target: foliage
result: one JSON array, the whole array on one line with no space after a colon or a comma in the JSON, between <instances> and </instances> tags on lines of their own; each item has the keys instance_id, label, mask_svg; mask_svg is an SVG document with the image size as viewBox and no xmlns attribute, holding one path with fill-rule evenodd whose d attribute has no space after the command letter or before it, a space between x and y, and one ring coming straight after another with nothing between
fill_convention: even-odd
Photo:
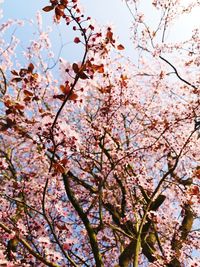
<instances>
[{"instance_id":1,"label":"foliage","mask_svg":"<svg viewBox=\"0 0 200 267\"><path fill-rule=\"evenodd\" d=\"M54 58L51 48L48 32L42 30L41 16L38 14L39 36L32 41L23 54L23 66L17 58L17 49L21 41L14 37L8 44L4 38L7 29L22 22L10 20L1 25L1 41L0 55L1 59L0 78L1 107L0 122L0 194L1 199L0 218L0 266L118 266L122 267L135 266L162 266L175 267L200 265L197 251L200 247L198 223L200 214L199 205L200 201L199 182L200 174L198 141L199 119L199 77L197 72L199 65L199 29L194 29L190 38L179 43L167 42L166 34L178 17L191 12L198 5L198 1L190 2L189 6L183 6L179 0L152 1L152 10L157 10L159 18L156 28L150 25L140 9L140 1L125 1L134 22L131 33L138 59L137 65L123 55L124 45L119 42L111 27L98 27L82 11L77 0L52 0L42 9L45 16L49 11L54 17L55 23L63 23L75 33L73 39L74 47L80 46L83 50L83 55L79 62L68 62L66 58ZM47 57L55 61L53 67L48 64ZM59 65L59 77L56 71Z\"/></svg>"}]
</instances>

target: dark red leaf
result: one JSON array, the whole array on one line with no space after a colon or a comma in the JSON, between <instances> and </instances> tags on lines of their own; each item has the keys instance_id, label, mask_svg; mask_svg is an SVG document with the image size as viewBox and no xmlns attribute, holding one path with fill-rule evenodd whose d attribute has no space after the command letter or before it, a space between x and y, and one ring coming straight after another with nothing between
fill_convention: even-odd
<instances>
[{"instance_id":1,"label":"dark red leaf","mask_svg":"<svg viewBox=\"0 0 200 267\"><path fill-rule=\"evenodd\" d=\"M15 78L10 81L14 82L18 82L22 81L22 78Z\"/></svg>"},{"instance_id":2,"label":"dark red leaf","mask_svg":"<svg viewBox=\"0 0 200 267\"><path fill-rule=\"evenodd\" d=\"M191 195L199 195L200 191L199 192L199 187L198 186L194 186L191 190Z\"/></svg>"},{"instance_id":3,"label":"dark red leaf","mask_svg":"<svg viewBox=\"0 0 200 267\"><path fill-rule=\"evenodd\" d=\"M79 68L77 64L75 63L73 63L72 67L75 73L77 74L79 72Z\"/></svg>"},{"instance_id":4,"label":"dark red leaf","mask_svg":"<svg viewBox=\"0 0 200 267\"><path fill-rule=\"evenodd\" d=\"M14 75L18 76L19 75L18 72L17 72L14 70L13 70L10 72Z\"/></svg>"},{"instance_id":5,"label":"dark red leaf","mask_svg":"<svg viewBox=\"0 0 200 267\"><path fill-rule=\"evenodd\" d=\"M16 103L14 107L18 110L24 110L25 107L22 105L18 103L17 104Z\"/></svg>"},{"instance_id":6,"label":"dark red leaf","mask_svg":"<svg viewBox=\"0 0 200 267\"><path fill-rule=\"evenodd\" d=\"M79 77L82 79L88 79L89 78L84 72L80 72L82 73L79 73Z\"/></svg>"},{"instance_id":7,"label":"dark red leaf","mask_svg":"<svg viewBox=\"0 0 200 267\"><path fill-rule=\"evenodd\" d=\"M58 4L58 1L56 0L50 0L50 2L54 5Z\"/></svg>"},{"instance_id":8,"label":"dark red leaf","mask_svg":"<svg viewBox=\"0 0 200 267\"><path fill-rule=\"evenodd\" d=\"M65 9L65 5L61 4L59 4L58 7L60 9Z\"/></svg>"},{"instance_id":9,"label":"dark red leaf","mask_svg":"<svg viewBox=\"0 0 200 267\"><path fill-rule=\"evenodd\" d=\"M120 50L124 50L125 49L123 45L121 44L117 46L117 49Z\"/></svg>"},{"instance_id":10,"label":"dark red leaf","mask_svg":"<svg viewBox=\"0 0 200 267\"><path fill-rule=\"evenodd\" d=\"M65 97L65 95L64 94L60 94L58 95L54 95L53 97L54 99L58 99L64 101Z\"/></svg>"},{"instance_id":11,"label":"dark red leaf","mask_svg":"<svg viewBox=\"0 0 200 267\"><path fill-rule=\"evenodd\" d=\"M64 15L64 11L61 9L57 7L56 6L55 12L56 16L62 17Z\"/></svg>"},{"instance_id":12,"label":"dark red leaf","mask_svg":"<svg viewBox=\"0 0 200 267\"><path fill-rule=\"evenodd\" d=\"M75 100L79 97L78 96L76 93L72 92L69 97L68 99L71 100Z\"/></svg>"},{"instance_id":13,"label":"dark red leaf","mask_svg":"<svg viewBox=\"0 0 200 267\"><path fill-rule=\"evenodd\" d=\"M25 102L30 102L31 101L31 97L27 96L22 100Z\"/></svg>"},{"instance_id":14,"label":"dark red leaf","mask_svg":"<svg viewBox=\"0 0 200 267\"><path fill-rule=\"evenodd\" d=\"M33 72L34 66L31 62L28 67L28 70L31 74Z\"/></svg>"},{"instance_id":15,"label":"dark red leaf","mask_svg":"<svg viewBox=\"0 0 200 267\"><path fill-rule=\"evenodd\" d=\"M68 84L66 85L60 85L60 90L61 88L62 93L67 94L69 93L71 88L70 87Z\"/></svg>"},{"instance_id":16,"label":"dark red leaf","mask_svg":"<svg viewBox=\"0 0 200 267\"><path fill-rule=\"evenodd\" d=\"M68 0L61 0L61 4L66 6L68 4Z\"/></svg>"},{"instance_id":17,"label":"dark red leaf","mask_svg":"<svg viewBox=\"0 0 200 267\"><path fill-rule=\"evenodd\" d=\"M27 96L33 96L33 93L27 90L24 90L24 94Z\"/></svg>"},{"instance_id":18,"label":"dark red leaf","mask_svg":"<svg viewBox=\"0 0 200 267\"><path fill-rule=\"evenodd\" d=\"M19 73L20 77L24 77L28 72L28 70L26 69L21 69Z\"/></svg>"},{"instance_id":19,"label":"dark red leaf","mask_svg":"<svg viewBox=\"0 0 200 267\"><path fill-rule=\"evenodd\" d=\"M54 6L47 6L43 8L43 11L48 12L54 9Z\"/></svg>"}]
</instances>

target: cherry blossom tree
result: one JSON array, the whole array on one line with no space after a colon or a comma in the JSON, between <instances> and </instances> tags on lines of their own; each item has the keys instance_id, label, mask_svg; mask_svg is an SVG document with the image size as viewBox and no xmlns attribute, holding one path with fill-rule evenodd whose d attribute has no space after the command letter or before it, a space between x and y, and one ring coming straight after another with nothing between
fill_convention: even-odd
<instances>
[{"instance_id":1,"label":"cherry blossom tree","mask_svg":"<svg viewBox=\"0 0 200 267\"><path fill-rule=\"evenodd\" d=\"M167 35L177 18L191 13L199 4L198 0L183 4L181 0L150 1L153 11L160 15L153 26L143 13L141 0L123 1L129 10L133 23L130 32L136 55L137 64L124 55L125 43L117 38L112 27L95 25L91 19L82 10L78 0L50 0L43 9L42 15L51 14L55 23L62 23L74 32L73 41L74 48L80 47L83 56L76 62L71 62L67 58L54 56L48 31L43 31L41 14L37 14L38 33L23 52L23 62L17 51L20 41L13 35L9 42L4 38L6 31L14 26L19 27L25 22L10 20L0 25L1 42L0 55L0 96L1 100L0 131L0 196L1 200L0 215L0 266L95 266L99 267L108 266L133 267L144 266L154 267L159 266L175 267L188 266L200 266L199 253L200 245L199 222L200 212L199 208L200 198L199 185L200 173L199 132L200 126L199 91L200 38L198 29L194 29L189 39L179 42L168 41Z\"/></svg>"}]
</instances>

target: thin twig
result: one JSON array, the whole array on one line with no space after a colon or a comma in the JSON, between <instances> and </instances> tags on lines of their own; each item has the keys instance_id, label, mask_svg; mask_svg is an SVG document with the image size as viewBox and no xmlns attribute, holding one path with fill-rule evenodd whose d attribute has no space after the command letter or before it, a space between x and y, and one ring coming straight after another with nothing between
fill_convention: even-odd
<instances>
[{"instance_id":1,"label":"thin twig","mask_svg":"<svg viewBox=\"0 0 200 267\"><path fill-rule=\"evenodd\" d=\"M166 63L172 67L177 77L183 82L191 87L195 89L198 89L196 86L186 80L180 76L177 70L172 63L171 63L166 59L161 56L159 56L159 58L166 62Z\"/></svg>"},{"instance_id":2,"label":"thin twig","mask_svg":"<svg viewBox=\"0 0 200 267\"><path fill-rule=\"evenodd\" d=\"M21 237L17 235L16 236L17 239L24 247L25 248L30 252L31 256L32 255L47 266L54 267L60 267L60 265L58 265L49 261L39 254L35 252L32 248L27 242L26 240ZM1 228L7 233L11 234L12 232L5 224L0 222L0 228Z\"/></svg>"}]
</instances>

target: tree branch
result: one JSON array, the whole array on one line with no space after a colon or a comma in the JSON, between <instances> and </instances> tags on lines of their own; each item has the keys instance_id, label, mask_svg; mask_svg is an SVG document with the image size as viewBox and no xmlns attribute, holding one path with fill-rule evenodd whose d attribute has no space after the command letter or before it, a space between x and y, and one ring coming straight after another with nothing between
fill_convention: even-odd
<instances>
[{"instance_id":1,"label":"tree branch","mask_svg":"<svg viewBox=\"0 0 200 267\"><path fill-rule=\"evenodd\" d=\"M24 247L25 248L29 251L30 254L32 255L47 266L54 267L60 267L60 265L55 264L49 261L43 257L39 254L35 252L25 239L22 238L18 235L15 236L15 237ZM10 234L13 232L4 224L0 222L0 227L6 232Z\"/></svg>"},{"instance_id":2,"label":"tree branch","mask_svg":"<svg viewBox=\"0 0 200 267\"><path fill-rule=\"evenodd\" d=\"M95 260L96 264L96 267L104 267L98 244L95 232L91 225L87 216L78 202L70 187L69 176L71 176L73 175L69 170L68 173L63 173L62 175L66 193L71 203L78 214L84 225L87 231L90 241L90 243Z\"/></svg>"},{"instance_id":3,"label":"tree branch","mask_svg":"<svg viewBox=\"0 0 200 267\"><path fill-rule=\"evenodd\" d=\"M176 75L180 80L194 89L198 89L196 86L184 79L180 76L177 70L174 66L173 64L172 64L166 59L161 56L159 56L159 58L166 62L166 63L172 67Z\"/></svg>"}]
</instances>

